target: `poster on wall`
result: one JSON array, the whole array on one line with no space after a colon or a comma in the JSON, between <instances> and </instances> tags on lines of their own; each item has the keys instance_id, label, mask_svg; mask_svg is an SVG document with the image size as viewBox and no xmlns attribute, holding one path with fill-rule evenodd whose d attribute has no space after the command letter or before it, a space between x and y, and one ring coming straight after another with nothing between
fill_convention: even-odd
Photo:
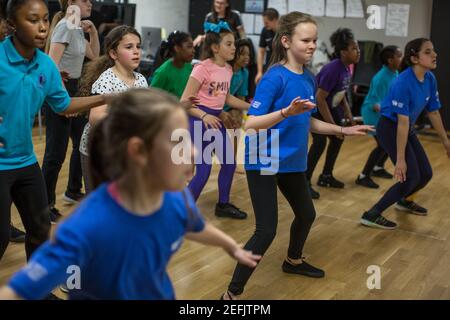
<instances>
[{"instance_id":1,"label":"poster on wall","mask_svg":"<svg viewBox=\"0 0 450 320\"><path fill-rule=\"evenodd\" d=\"M349 18L364 18L364 13L363 9L362 0L347 0L346 3L346 17Z\"/></svg>"},{"instance_id":2,"label":"poster on wall","mask_svg":"<svg viewBox=\"0 0 450 320\"><path fill-rule=\"evenodd\" d=\"M344 2L343 0L327 0L326 3L326 15L327 17L344 18L345 13Z\"/></svg>"},{"instance_id":3,"label":"poster on wall","mask_svg":"<svg viewBox=\"0 0 450 320\"><path fill-rule=\"evenodd\" d=\"M289 0L288 4L288 8L289 12L293 11L297 11L309 14L313 16L323 16L325 13L325 0Z\"/></svg>"},{"instance_id":4,"label":"poster on wall","mask_svg":"<svg viewBox=\"0 0 450 320\"><path fill-rule=\"evenodd\" d=\"M387 7L386 36L390 36L407 37L408 35L409 14L410 8L409 4L394 4L390 3Z\"/></svg>"},{"instance_id":5,"label":"poster on wall","mask_svg":"<svg viewBox=\"0 0 450 320\"><path fill-rule=\"evenodd\" d=\"M288 13L288 11L287 0L269 0L268 3L268 8L272 8L276 9L279 13L280 15L284 15Z\"/></svg>"},{"instance_id":6,"label":"poster on wall","mask_svg":"<svg viewBox=\"0 0 450 320\"><path fill-rule=\"evenodd\" d=\"M245 10L246 12L255 13L263 13L264 9L264 0L246 0L245 3Z\"/></svg>"}]
</instances>

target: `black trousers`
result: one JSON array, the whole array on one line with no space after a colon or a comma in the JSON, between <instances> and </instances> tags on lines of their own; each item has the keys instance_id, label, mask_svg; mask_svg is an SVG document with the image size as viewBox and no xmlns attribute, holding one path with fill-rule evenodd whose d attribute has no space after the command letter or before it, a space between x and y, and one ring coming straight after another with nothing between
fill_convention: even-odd
<instances>
[{"instance_id":1,"label":"black trousers","mask_svg":"<svg viewBox=\"0 0 450 320\"><path fill-rule=\"evenodd\" d=\"M73 147L70 160L68 184L66 190L70 192L80 192L82 188L82 176L81 161L79 149L80 142L83 130L87 120L85 116L69 117L62 116L56 113L47 105L45 107L46 131L46 145L42 169L45 181L49 204L53 206L56 200L56 187L59 174L65 159L68 146L69 138L71 138ZM78 80L72 79L66 83L66 87L71 97L76 95L78 88Z\"/></svg>"},{"instance_id":2,"label":"black trousers","mask_svg":"<svg viewBox=\"0 0 450 320\"><path fill-rule=\"evenodd\" d=\"M385 163L388 159L388 155L381 146L377 137L378 136L373 136L375 140L377 145L372 151L369 156L364 168L362 172L365 176L370 176L375 166L382 167L384 167Z\"/></svg>"},{"instance_id":3,"label":"black trousers","mask_svg":"<svg viewBox=\"0 0 450 320\"><path fill-rule=\"evenodd\" d=\"M34 250L47 240L50 229L50 216L44 180L38 163L20 169L0 171L0 260L9 244L11 213L11 204L14 203L17 208L26 232L25 248L27 257L29 259Z\"/></svg>"},{"instance_id":4,"label":"black trousers","mask_svg":"<svg viewBox=\"0 0 450 320\"><path fill-rule=\"evenodd\" d=\"M327 146L327 139L329 140L328 149L327 148L326 158L322 173L326 175L332 175L334 167L342 145L344 140L340 139L336 136L330 134L329 136L312 133L312 143L309 150L308 154L307 171L307 177L308 181L310 181L318 162L320 159ZM336 124L340 125L343 118L338 111L331 114ZM313 116L322 121L324 121L321 115L318 113Z\"/></svg>"},{"instance_id":5,"label":"black trousers","mask_svg":"<svg viewBox=\"0 0 450 320\"><path fill-rule=\"evenodd\" d=\"M401 199L406 198L417 192L426 186L432 177L432 169L426 153L416 135L414 131L410 131L407 142L405 153L405 158L407 166L406 179L403 183L398 182L394 184L372 208L380 214L389 207ZM397 160L397 144L396 140L397 132L397 124L383 115L377 125L377 134L380 144L389 156L394 164Z\"/></svg>"},{"instance_id":6,"label":"black trousers","mask_svg":"<svg viewBox=\"0 0 450 320\"><path fill-rule=\"evenodd\" d=\"M273 240L276 234L278 218L277 186L289 203L295 216L290 229L290 239L288 251L288 256L293 259L299 259L302 255L303 248L316 215L309 189L305 173L281 173L274 175L261 175L259 171L246 171L247 179L256 221L256 226L254 234L246 244L244 248L251 251L256 254L262 255L266 252ZM254 269L240 264L238 264L235 269L232 280L229 286L228 290L236 295L241 294Z\"/></svg>"}]
</instances>

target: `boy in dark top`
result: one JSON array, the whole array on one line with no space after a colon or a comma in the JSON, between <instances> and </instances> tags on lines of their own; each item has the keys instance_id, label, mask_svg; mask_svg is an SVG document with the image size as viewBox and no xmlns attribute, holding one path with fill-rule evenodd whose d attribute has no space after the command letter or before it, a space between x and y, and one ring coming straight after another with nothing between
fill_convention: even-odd
<instances>
[{"instance_id":1,"label":"boy in dark top","mask_svg":"<svg viewBox=\"0 0 450 320\"><path fill-rule=\"evenodd\" d=\"M269 64L271 56L272 50L272 42L276 32L278 23L279 15L278 11L272 8L268 8L263 14L264 27L261 32L260 38L258 55L257 60L257 68L258 72L255 78L255 83L258 83L266 69Z\"/></svg>"}]
</instances>

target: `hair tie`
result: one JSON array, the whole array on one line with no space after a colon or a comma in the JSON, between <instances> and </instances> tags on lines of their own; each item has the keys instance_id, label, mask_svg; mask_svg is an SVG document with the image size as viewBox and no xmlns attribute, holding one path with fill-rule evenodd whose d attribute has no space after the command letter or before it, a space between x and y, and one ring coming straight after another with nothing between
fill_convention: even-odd
<instances>
[{"instance_id":1,"label":"hair tie","mask_svg":"<svg viewBox=\"0 0 450 320\"><path fill-rule=\"evenodd\" d=\"M204 24L204 28L205 32L210 32L219 33L223 30L232 31L228 23L224 21L221 21L217 24L206 22Z\"/></svg>"}]
</instances>

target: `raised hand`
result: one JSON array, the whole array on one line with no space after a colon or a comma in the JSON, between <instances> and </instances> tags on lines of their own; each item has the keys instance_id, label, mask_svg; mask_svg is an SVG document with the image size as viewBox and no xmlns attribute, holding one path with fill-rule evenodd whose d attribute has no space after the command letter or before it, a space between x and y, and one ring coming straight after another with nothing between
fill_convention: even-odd
<instances>
[{"instance_id":1,"label":"raised hand","mask_svg":"<svg viewBox=\"0 0 450 320\"><path fill-rule=\"evenodd\" d=\"M301 114L309 111L313 109L317 105L307 99L301 99L301 97L296 97L296 98L292 100L291 104L285 109L285 112L286 116L291 116Z\"/></svg>"}]
</instances>

